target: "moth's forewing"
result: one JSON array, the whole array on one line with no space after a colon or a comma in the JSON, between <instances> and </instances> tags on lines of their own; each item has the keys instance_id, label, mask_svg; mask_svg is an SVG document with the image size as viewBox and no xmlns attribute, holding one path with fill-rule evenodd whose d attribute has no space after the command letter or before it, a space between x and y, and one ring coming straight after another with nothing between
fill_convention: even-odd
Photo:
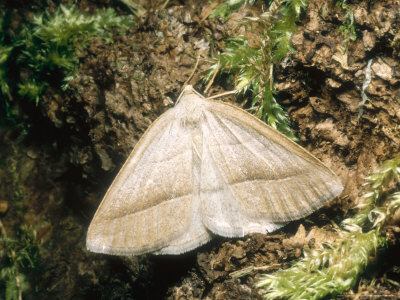
<instances>
[{"instance_id":1,"label":"moth's forewing","mask_svg":"<svg viewBox=\"0 0 400 300\"><path fill-rule=\"evenodd\" d=\"M179 132L180 124L175 118L175 112L172 108L155 121L142 137L128 158L104 197L89 227L87 238L87 247L90 251L112 254L130 255L156 251L162 248L169 246L171 242L185 233L192 223L193 205L192 193L193 189L192 166L192 152L190 146L190 136L184 132Z\"/></svg>"},{"instance_id":2,"label":"moth's forewing","mask_svg":"<svg viewBox=\"0 0 400 300\"><path fill-rule=\"evenodd\" d=\"M307 151L280 133L248 113L232 105L214 101L210 101L206 110L207 114L204 129L204 144L207 149L202 168L202 183L201 187L202 201L202 211L206 226L213 229L214 233L221 234L229 231L231 236L241 232L245 234L267 228L266 223L276 224L273 228L282 223L301 218L320 208L330 200L341 193L343 188L339 179L329 168Z\"/></svg>"}]
</instances>

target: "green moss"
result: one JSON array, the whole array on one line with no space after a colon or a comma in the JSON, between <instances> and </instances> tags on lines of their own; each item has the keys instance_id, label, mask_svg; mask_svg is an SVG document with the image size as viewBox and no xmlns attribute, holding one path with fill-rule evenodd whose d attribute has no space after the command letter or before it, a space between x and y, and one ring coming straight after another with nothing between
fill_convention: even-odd
<instances>
[{"instance_id":1,"label":"green moss","mask_svg":"<svg viewBox=\"0 0 400 300\"><path fill-rule=\"evenodd\" d=\"M243 20L244 24L247 20L248 32L254 32L254 36L258 37L257 41L251 45L247 37L243 36L233 37L229 39L223 52L216 58L205 79L210 80L214 77L215 73L226 73L234 75L236 90L243 93L250 92L252 100L252 105L251 109L258 117L285 134L294 140L296 139L289 125L289 122L285 110L277 101L275 94L273 71L274 65L279 64L282 60L292 49L290 39L296 28L296 23L299 19L302 11L306 6L306 1L300 0L288 0L284 1L276 0L270 2L269 9L259 17L248 18Z\"/></svg>"},{"instance_id":2,"label":"green moss","mask_svg":"<svg viewBox=\"0 0 400 300\"><path fill-rule=\"evenodd\" d=\"M254 4L255 0L228 0L224 2L219 4L218 4L210 15L210 19L211 18L221 17L225 19L232 13L236 11L243 5L250 4L250 5Z\"/></svg>"},{"instance_id":3,"label":"green moss","mask_svg":"<svg viewBox=\"0 0 400 300\"><path fill-rule=\"evenodd\" d=\"M117 16L113 9L98 12L93 15L86 15L79 12L74 6L66 7L61 5L54 13L47 12L35 16L32 22L27 22L20 31L14 32L8 27L14 12L9 11L0 18L1 25L0 32L0 90L2 97L0 104L2 112L0 117L11 117L10 103L17 97L38 103L42 94L49 85L59 88L66 88L69 81L75 77L79 64L78 53L87 46L91 37L96 36L112 43L111 28L118 28L121 34L127 27L136 24L129 16Z\"/></svg>"},{"instance_id":4,"label":"green moss","mask_svg":"<svg viewBox=\"0 0 400 300\"><path fill-rule=\"evenodd\" d=\"M24 291L25 291L30 287L25 275L26 274L38 268L39 256L39 244L36 236L36 232L25 225L23 225L19 228L16 239L8 237L0 220L1 233L0 240L0 298L8 300L16 300L21 298Z\"/></svg>"},{"instance_id":5,"label":"green moss","mask_svg":"<svg viewBox=\"0 0 400 300\"><path fill-rule=\"evenodd\" d=\"M345 12L345 21L340 25L339 30L339 31L343 33L344 37L343 43L344 48L344 52L347 53L350 41L354 41L357 39L356 30L354 19L354 15L353 11L348 5L347 0L339 0L336 2L336 6L341 7Z\"/></svg>"},{"instance_id":6,"label":"green moss","mask_svg":"<svg viewBox=\"0 0 400 300\"><path fill-rule=\"evenodd\" d=\"M400 157L385 162L374 174L367 178L369 189L364 195L365 200L361 206L362 210L352 217L344 220L341 225L342 229L338 232L339 236L333 243L326 243L323 247L306 252L304 258L287 269L278 271L272 274L263 275L256 286L264 289L266 299L321 299L328 296L333 297L354 287L372 257L376 255L377 247L384 247L387 243L385 237L381 232L382 226L389 221L400 206L400 192L393 193L388 197L384 197L394 182L398 184L400 180ZM380 206L384 200L388 200L388 204L384 207Z\"/></svg>"}]
</instances>

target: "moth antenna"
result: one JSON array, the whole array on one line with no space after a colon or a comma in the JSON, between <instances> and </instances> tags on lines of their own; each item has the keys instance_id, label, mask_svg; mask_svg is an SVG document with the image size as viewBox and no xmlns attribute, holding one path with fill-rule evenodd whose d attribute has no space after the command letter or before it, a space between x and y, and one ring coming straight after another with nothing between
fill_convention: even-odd
<instances>
[{"instance_id":1,"label":"moth antenna","mask_svg":"<svg viewBox=\"0 0 400 300\"><path fill-rule=\"evenodd\" d=\"M233 91L228 91L220 94L205 98L208 100L217 98L233 94L237 93L237 90L231 90Z\"/></svg>"},{"instance_id":2,"label":"moth antenna","mask_svg":"<svg viewBox=\"0 0 400 300\"><path fill-rule=\"evenodd\" d=\"M206 95L208 91L208 90L211 86L214 81L215 78L218 72L220 65L220 61L219 59L216 67L216 70L213 75L211 79L207 85L205 91L204 89L204 94Z\"/></svg>"},{"instance_id":3,"label":"moth antenna","mask_svg":"<svg viewBox=\"0 0 400 300\"><path fill-rule=\"evenodd\" d=\"M195 72L197 69L199 63L200 57L200 53L197 58L196 63L193 69L193 70L188 78L184 83L183 85L184 89L185 89L185 88L192 78L194 76Z\"/></svg>"},{"instance_id":4,"label":"moth antenna","mask_svg":"<svg viewBox=\"0 0 400 300\"><path fill-rule=\"evenodd\" d=\"M177 105L182 97L184 93L191 89L193 90L192 86L190 85L186 85L180 94L175 103L175 105Z\"/></svg>"}]
</instances>

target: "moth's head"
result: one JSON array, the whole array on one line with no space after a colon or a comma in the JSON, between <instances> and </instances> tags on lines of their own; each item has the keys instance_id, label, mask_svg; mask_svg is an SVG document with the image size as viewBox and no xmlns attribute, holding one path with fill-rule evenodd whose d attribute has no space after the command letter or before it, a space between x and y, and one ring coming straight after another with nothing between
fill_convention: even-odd
<instances>
[{"instance_id":1,"label":"moth's head","mask_svg":"<svg viewBox=\"0 0 400 300\"><path fill-rule=\"evenodd\" d=\"M193 103L194 102L198 102L199 99L204 99L204 97L195 90L192 85L187 85L183 90L180 95L175 105L177 105L180 103L185 102L186 104L192 106L197 104ZM192 104L187 104L190 103Z\"/></svg>"},{"instance_id":2,"label":"moth's head","mask_svg":"<svg viewBox=\"0 0 400 300\"><path fill-rule=\"evenodd\" d=\"M194 91L193 87L192 85L189 85L185 86L185 87L182 92L183 95L191 93L195 92Z\"/></svg>"}]
</instances>

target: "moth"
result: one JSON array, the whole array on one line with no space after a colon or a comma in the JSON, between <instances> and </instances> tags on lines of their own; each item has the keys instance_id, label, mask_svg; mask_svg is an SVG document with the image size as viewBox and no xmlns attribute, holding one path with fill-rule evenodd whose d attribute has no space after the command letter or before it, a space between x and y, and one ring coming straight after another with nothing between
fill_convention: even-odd
<instances>
[{"instance_id":1,"label":"moth","mask_svg":"<svg viewBox=\"0 0 400 300\"><path fill-rule=\"evenodd\" d=\"M226 237L242 237L249 233L266 233L276 230L288 222L305 217L341 193L343 187L338 177L317 158L285 136L242 109L229 104L204 98L190 86L186 86L175 106L160 116L148 129L136 145L104 197L89 227L87 237L87 247L90 251L118 255L137 255L145 253L166 254L181 254L208 242L215 234Z\"/></svg>"}]
</instances>

